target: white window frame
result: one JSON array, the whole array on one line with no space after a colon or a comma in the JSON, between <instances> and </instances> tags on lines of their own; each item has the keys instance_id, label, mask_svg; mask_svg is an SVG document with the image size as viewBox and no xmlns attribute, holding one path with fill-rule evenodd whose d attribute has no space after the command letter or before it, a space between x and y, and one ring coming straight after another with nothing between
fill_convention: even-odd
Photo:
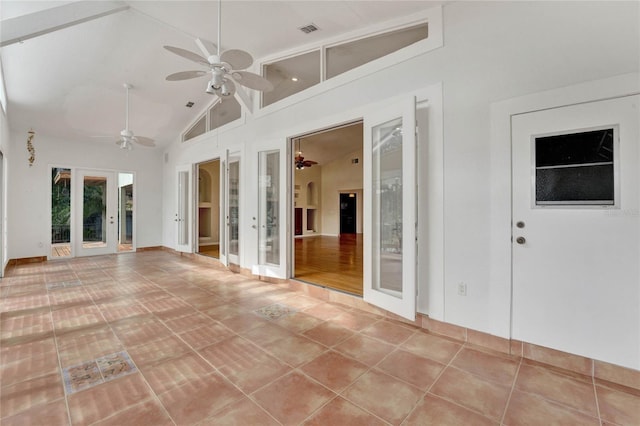
<instances>
[{"instance_id":1,"label":"white window frame","mask_svg":"<svg viewBox=\"0 0 640 426\"><path fill-rule=\"evenodd\" d=\"M442 5L428 9L421 13L395 20L389 21L344 35L323 41L320 45L316 44L308 45L270 57L262 58L259 62L259 71L265 65L315 50L321 49L321 82L308 88L267 106L261 108L262 96L256 96L254 107L256 118L270 114L354 81L443 46L443 22ZM428 37L409 46L345 72L329 79L324 79L325 57L325 49L340 44L414 26L422 23L428 23Z\"/></svg>"}]
</instances>

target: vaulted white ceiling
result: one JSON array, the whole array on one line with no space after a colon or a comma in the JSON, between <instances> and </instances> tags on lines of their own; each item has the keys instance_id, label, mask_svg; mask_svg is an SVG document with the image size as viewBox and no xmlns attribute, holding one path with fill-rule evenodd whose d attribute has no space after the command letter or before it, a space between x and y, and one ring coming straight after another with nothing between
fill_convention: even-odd
<instances>
[{"instance_id":1,"label":"vaulted white ceiling","mask_svg":"<svg viewBox=\"0 0 640 426\"><path fill-rule=\"evenodd\" d=\"M162 45L171 45L198 52L194 39L200 37L216 42L217 36L217 1L125 1L113 3L122 10L4 46L0 50L8 99L8 118L11 129L20 133L30 128L53 137L95 143L112 143L124 127L125 115L125 82L133 85L130 95L130 128L138 135L154 138L160 147L177 139L185 128L213 99L204 92L206 80L198 79L176 82L164 81L168 74L185 70L198 70L198 66L163 49ZM390 0L384 1L256 1L222 0L222 50L233 48L246 50L257 60L369 26L422 11L433 6L435 2ZM73 2L0 1L2 24L22 18L28 23L37 23L42 15L54 18L57 9ZM307 35L297 28L312 23L321 30ZM113 138L95 139L96 135L113 135ZM190 109L184 106L190 101L196 104Z\"/></svg>"}]
</instances>

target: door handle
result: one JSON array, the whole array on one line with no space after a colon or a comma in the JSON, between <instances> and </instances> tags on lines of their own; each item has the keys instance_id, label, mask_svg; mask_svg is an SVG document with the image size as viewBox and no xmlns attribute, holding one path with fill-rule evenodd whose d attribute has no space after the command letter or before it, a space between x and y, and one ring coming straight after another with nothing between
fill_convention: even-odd
<instances>
[{"instance_id":1,"label":"door handle","mask_svg":"<svg viewBox=\"0 0 640 426\"><path fill-rule=\"evenodd\" d=\"M525 244L526 243L526 239L524 237L520 236L516 238L516 242L521 245Z\"/></svg>"}]
</instances>

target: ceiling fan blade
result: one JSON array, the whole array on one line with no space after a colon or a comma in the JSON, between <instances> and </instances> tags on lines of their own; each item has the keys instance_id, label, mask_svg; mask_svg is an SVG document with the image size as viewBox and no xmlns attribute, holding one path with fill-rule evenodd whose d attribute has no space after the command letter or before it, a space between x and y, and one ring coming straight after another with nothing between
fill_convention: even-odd
<instances>
[{"instance_id":1,"label":"ceiling fan blade","mask_svg":"<svg viewBox=\"0 0 640 426\"><path fill-rule=\"evenodd\" d=\"M203 54L205 58L209 58L211 56L216 55L217 51L217 46L212 42L208 40L200 38L196 38L195 42Z\"/></svg>"},{"instance_id":2,"label":"ceiling fan blade","mask_svg":"<svg viewBox=\"0 0 640 426\"><path fill-rule=\"evenodd\" d=\"M231 75L238 84L245 86L251 89L267 92L273 90L273 84L261 76L257 74L246 71L234 71Z\"/></svg>"},{"instance_id":3,"label":"ceiling fan blade","mask_svg":"<svg viewBox=\"0 0 640 426\"><path fill-rule=\"evenodd\" d=\"M204 65L209 66L209 62L201 56L188 50L176 47L170 46L165 45L164 48L169 51L175 54L184 58L195 62Z\"/></svg>"},{"instance_id":4,"label":"ceiling fan blade","mask_svg":"<svg viewBox=\"0 0 640 426\"><path fill-rule=\"evenodd\" d=\"M208 74L208 72L204 71L184 71L182 72L178 72L170 75L166 77L167 82L168 81L179 81L184 80L191 79L203 76Z\"/></svg>"},{"instance_id":5,"label":"ceiling fan blade","mask_svg":"<svg viewBox=\"0 0 640 426\"><path fill-rule=\"evenodd\" d=\"M247 68L252 65L253 59L251 55L247 52L242 50L236 49L232 49L224 52L221 56L221 61L229 64L235 70L243 70Z\"/></svg>"},{"instance_id":6,"label":"ceiling fan blade","mask_svg":"<svg viewBox=\"0 0 640 426\"><path fill-rule=\"evenodd\" d=\"M134 136L132 139L137 143L143 146L150 147L155 147L155 143L153 139L145 137L139 136Z\"/></svg>"}]
</instances>

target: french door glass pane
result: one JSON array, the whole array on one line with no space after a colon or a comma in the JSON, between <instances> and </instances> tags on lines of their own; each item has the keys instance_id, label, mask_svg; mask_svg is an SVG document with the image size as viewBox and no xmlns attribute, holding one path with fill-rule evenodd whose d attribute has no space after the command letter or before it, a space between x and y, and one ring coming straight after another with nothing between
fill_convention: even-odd
<instances>
[{"instance_id":1,"label":"french door glass pane","mask_svg":"<svg viewBox=\"0 0 640 426\"><path fill-rule=\"evenodd\" d=\"M180 171L178 174L178 215L177 219L178 223L178 244L183 245L188 244L188 189L189 173L186 171Z\"/></svg>"},{"instance_id":2,"label":"french door glass pane","mask_svg":"<svg viewBox=\"0 0 640 426\"><path fill-rule=\"evenodd\" d=\"M259 153L259 208L260 212L259 219L259 264L267 264L280 265L279 219L279 206L280 202L279 197L280 188L279 175L279 151L264 151Z\"/></svg>"},{"instance_id":3,"label":"french door glass pane","mask_svg":"<svg viewBox=\"0 0 640 426\"><path fill-rule=\"evenodd\" d=\"M239 251L239 161L229 162L229 254L234 255L238 255Z\"/></svg>"},{"instance_id":4,"label":"french door glass pane","mask_svg":"<svg viewBox=\"0 0 640 426\"><path fill-rule=\"evenodd\" d=\"M373 269L373 288L401 298L403 280L402 273L402 208L403 204L402 191L403 184L402 177L402 119L398 118L376 126L372 130L372 159L373 209L372 213Z\"/></svg>"},{"instance_id":5,"label":"french door glass pane","mask_svg":"<svg viewBox=\"0 0 640 426\"><path fill-rule=\"evenodd\" d=\"M106 210L107 204L106 200L107 194L107 178L102 176L84 176L83 187L83 235L82 244L83 248L89 248L102 247L106 246L107 230L107 223Z\"/></svg>"},{"instance_id":6,"label":"french door glass pane","mask_svg":"<svg viewBox=\"0 0 640 426\"><path fill-rule=\"evenodd\" d=\"M71 216L71 169L53 167L51 175L52 179L51 184L51 257L62 257L71 256L70 220Z\"/></svg>"}]
</instances>

